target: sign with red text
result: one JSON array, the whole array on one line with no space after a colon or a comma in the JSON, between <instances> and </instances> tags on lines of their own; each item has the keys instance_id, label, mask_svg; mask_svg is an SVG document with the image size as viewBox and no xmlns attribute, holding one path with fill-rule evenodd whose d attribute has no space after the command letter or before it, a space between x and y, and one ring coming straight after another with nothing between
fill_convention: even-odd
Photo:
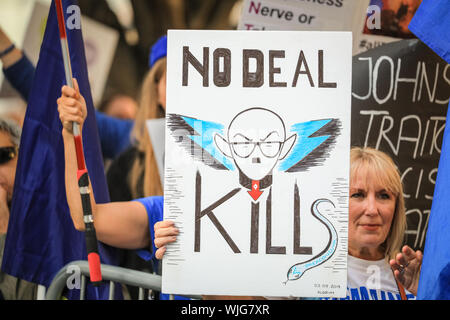
<instances>
[{"instance_id":1,"label":"sign with red text","mask_svg":"<svg viewBox=\"0 0 450 320\"><path fill-rule=\"evenodd\" d=\"M298 0L244 0L241 17L238 25L238 29L243 30L291 30L314 31L348 31L353 32L354 42L354 48L357 42L356 35L360 34L365 21L366 11L370 0L322 0L318 1Z\"/></svg>"},{"instance_id":2,"label":"sign with red text","mask_svg":"<svg viewBox=\"0 0 450 320\"><path fill-rule=\"evenodd\" d=\"M283 31L254 32L240 31L191 31L169 30L168 38L167 91L164 220L173 220L181 232L174 243L168 245L163 261L162 288L163 293L184 294L319 297L346 297L346 281L350 123L352 38L350 32L317 32Z\"/></svg>"}]
</instances>

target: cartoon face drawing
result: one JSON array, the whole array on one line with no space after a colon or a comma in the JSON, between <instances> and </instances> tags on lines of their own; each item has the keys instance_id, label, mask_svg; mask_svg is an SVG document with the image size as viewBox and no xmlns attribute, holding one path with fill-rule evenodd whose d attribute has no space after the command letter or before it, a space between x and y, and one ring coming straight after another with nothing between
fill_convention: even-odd
<instances>
[{"instance_id":1,"label":"cartoon face drawing","mask_svg":"<svg viewBox=\"0 0 450 320\"><path fill-rule=\"evenodd\" d=\"M307 171L311 168L322 165L328 158L337 138L340 134L341 124L340 119L321 119L295 123L287 130L281 117L271 110L259 107L245 109L238 113L227 126L219 123L178 114L168 114L166 122L171 134L179 146L183 149L195 160L216 170L232 171L239 170L239 184L248 189L253 189L256 181L261 189L266 188L272 184L272 171L291 172ZM294 133L286 139L286 131Z\"/></svg>"},{"instance_id":2,"label":"cartoon face drawing","mask_svg":"<svg viewBox=\"0 0 450 320\"><path fill-rule=\"evenodd\" d=\"M267 109L261 108L252 108L243 111L236 115L228 127L227 140L216 132L214 139L216 146L225 156L233 159L235 164L243 174L252 180L258 181L271 174L273 169L278 162L286 157L296 141L297 136L295 133L286 139L286 130L283 120L275 113Z\"/></svg>"}]
</instances>

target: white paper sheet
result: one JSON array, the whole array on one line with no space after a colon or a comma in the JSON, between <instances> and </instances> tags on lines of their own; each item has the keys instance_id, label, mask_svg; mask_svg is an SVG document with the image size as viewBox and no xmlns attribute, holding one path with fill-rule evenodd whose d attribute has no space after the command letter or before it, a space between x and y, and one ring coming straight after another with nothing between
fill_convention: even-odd
<instances>
[{"instance_id":1,"label":"white paper sheet","mask_svg":"<svg viewBox=\"0 0 450 320\"><path fill-rule=\"evenodd\" d=\"M164 161L165 149L164 151L165 145L165 118L159 119L150 119L146 121L147 128L152 145L158 169L159 174L161 181L161 185L164 186Z\"/></svg>"}]
</instances>

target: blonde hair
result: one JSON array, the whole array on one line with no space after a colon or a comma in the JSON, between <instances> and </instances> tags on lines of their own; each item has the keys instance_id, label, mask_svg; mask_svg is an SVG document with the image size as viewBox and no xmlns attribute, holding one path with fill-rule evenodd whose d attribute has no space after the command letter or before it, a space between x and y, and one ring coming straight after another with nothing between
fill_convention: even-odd
<instances>
[{"instance_id":1,"label":"blonde hair","mask_svg":"<svg viewBox=\"0 0 450 320\"><path fill-rule=\"evenodd\" d=\"M158 85L159 81L166 72L166 58L164 57L155 62L154 66L150 70L145 77L141 89L139 106L131 136L135 143L137 150L146 155L143 157L137 156L134 161L128 180L130 186L132 197L137 198L163 194L163 190L153 149L146 125L146 120L150 119L161 118L165 116L165 112L159 104Z\"/></svg>"},{"instance_id":2,"label":"blonde hair","mask_svg":"<svg viewBox=\"0 0 450 320\"><path fill-rule=\"evenodd\" d=\"M406 228L406 217L402 183L399 171L393 160L384 152L368 147L365 148L353 147L350 153L350 185L359 173L371 173L373 177L377 178L381 185L385 186L386 190L392 193L396 198L396 203L394 215L388 235L381 248L384 252L386 259L393 259L400 250L404 240L404 236Z\"/></svg>"}]
</instances>

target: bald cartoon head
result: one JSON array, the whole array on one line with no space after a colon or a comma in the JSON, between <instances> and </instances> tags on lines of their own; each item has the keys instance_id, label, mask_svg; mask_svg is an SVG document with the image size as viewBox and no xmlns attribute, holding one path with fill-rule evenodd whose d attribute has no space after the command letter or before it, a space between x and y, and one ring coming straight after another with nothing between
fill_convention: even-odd
<instances>
[{"instance_id":1,"label":"bald cartoon head","mask_svg":"<svg viewBox=\"0 0 450 320\"><path fill-rule=\"evenodd\" d=\"M249 178L253 180L260 180L270 174L278 161L285 158L294 144L296 139L296 133L286 139L286 131L285 126L281 118L275 113L267 109L261 108L252 108L243 111L236 115L229 125L226 139L218 134L215 135L214 140L216 145L221 152L226 156L233 159L237 167Z\"/></svg>"}]
</instances>

